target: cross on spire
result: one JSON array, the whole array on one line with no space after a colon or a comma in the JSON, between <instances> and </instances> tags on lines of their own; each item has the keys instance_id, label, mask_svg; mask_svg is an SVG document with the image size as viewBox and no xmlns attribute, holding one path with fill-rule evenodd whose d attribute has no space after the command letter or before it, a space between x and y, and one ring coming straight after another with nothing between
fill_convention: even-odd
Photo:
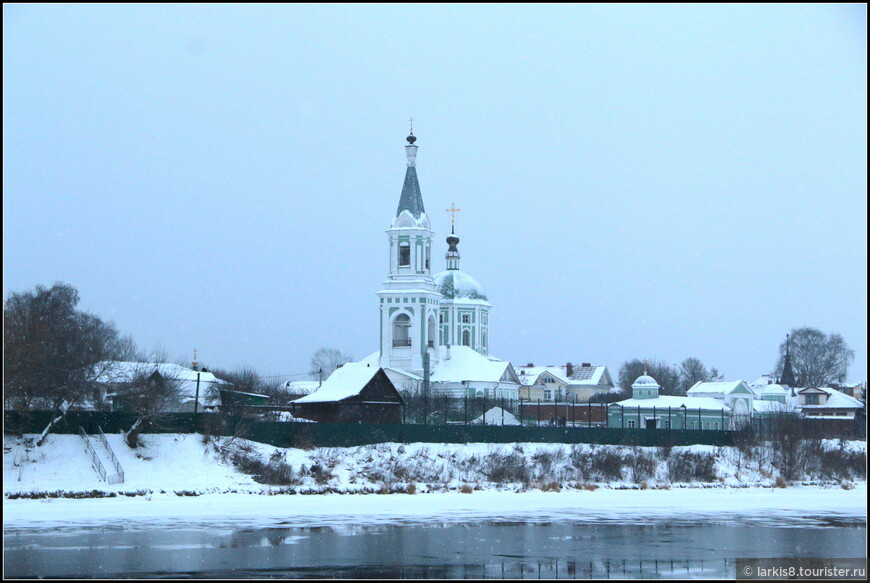
<instances>
[{"instance_id":1,"label":"cross on spire","mask_svg":"<svg viewBox=\"0 0 870 583\"><path fill-rule=\"evenodd\" d=\"M451 224L455 223L455 213L461 211L461 209L457 208L455 208L455 203L451 203L451 208L447 209L445 209L445 212L450 212L451 214Z\"/></svg>"},{"instance_id":2,"label":"cross on spire","mask_svg":"<svg viewBox=\"0 0 870 583\"><path fill-rule=\"evenodd\" d=\"M413 135L413 118L412 116L409 120L410 126L410 134Z\"/></svg>"}]
</instances>

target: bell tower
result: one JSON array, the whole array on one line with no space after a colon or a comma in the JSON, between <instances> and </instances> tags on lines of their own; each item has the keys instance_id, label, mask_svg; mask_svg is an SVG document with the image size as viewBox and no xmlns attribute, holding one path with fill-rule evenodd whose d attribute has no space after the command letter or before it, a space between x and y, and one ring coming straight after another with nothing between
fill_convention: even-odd
<instances>
[{"instance_id":1,"label":"bell tower","mask_svg":"<svg viewBox=\"0 0 870 583\"><path fill-rule=\"evenodd\" d=\"M431 273L431 251L433 232L424 207L416 170L417 139L411 128L406 147L407 168L397 211L387 232L389 244L389 271L382 290L378 292L380 313L380 366L401 368L422 376L424 355L428 352L432 365L438 359L438 312L441 295L437 292Z\"/></svg>"}]
</instances>

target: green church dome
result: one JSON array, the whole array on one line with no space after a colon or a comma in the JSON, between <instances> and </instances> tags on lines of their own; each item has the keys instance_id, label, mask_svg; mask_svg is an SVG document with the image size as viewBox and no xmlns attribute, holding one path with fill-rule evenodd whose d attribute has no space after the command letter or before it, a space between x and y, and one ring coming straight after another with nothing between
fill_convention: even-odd
<instances>
[{"instance_id":1,"label":"green church dome","mask_svg":"<svg viewBox=\"0 0 870 583\"><path fill-rule=\"evenodd\" d=\"M434 280L437 290L446 299L457 299L461 298L483 300L487 300L487 297L483 289L475 279L462 271L457 269L448 269L435 275Z\"/></svg>"}]
</instances>

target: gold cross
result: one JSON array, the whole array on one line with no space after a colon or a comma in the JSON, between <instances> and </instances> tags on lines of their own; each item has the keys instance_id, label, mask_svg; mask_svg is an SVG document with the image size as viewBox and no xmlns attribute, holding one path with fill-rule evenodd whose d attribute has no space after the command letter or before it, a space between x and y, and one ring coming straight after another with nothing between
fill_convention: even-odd
<instances>
[{"instance_id":1,"label":"gold cross","mask_svg":"<svg viewBox=\"0 0 870 583\"><path fill-rule=\"evenodd\" d=\"M450 212L451 214L451 224L455 223L455 213L461 211L461 209L455 208L455 203L451 203L451 208L449 209L445 209L445 212Z\"/></svg>"}]
</instances>

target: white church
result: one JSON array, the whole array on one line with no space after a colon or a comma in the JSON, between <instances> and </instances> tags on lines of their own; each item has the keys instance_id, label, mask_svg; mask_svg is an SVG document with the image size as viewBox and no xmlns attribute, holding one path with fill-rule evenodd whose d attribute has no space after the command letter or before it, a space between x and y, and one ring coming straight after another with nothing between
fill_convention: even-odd
<instances>
[{"instance_id":1,"label":"white church","mask_svg":"<svg viewBox=\"0 0 870 583\"><path fill-rule=\"evenodd\" d=\"M412 129L406 144L407 168L397 211L388 230L389 272L382 289L377 293L380 313L379 350L359 363L344 366L376 366L382 368L399 391L417 392L423 386L428 367L430 394L438 395L517 399L521 382L510 363L489 356L489 313L491 306L483 289L475 279L459 269L460 254L458 248L459 239L453 231L447 239L446 269L432 276L432 247L434 232L424 206L416 171L417 140Z\"/></svg>"}]
</instances>

